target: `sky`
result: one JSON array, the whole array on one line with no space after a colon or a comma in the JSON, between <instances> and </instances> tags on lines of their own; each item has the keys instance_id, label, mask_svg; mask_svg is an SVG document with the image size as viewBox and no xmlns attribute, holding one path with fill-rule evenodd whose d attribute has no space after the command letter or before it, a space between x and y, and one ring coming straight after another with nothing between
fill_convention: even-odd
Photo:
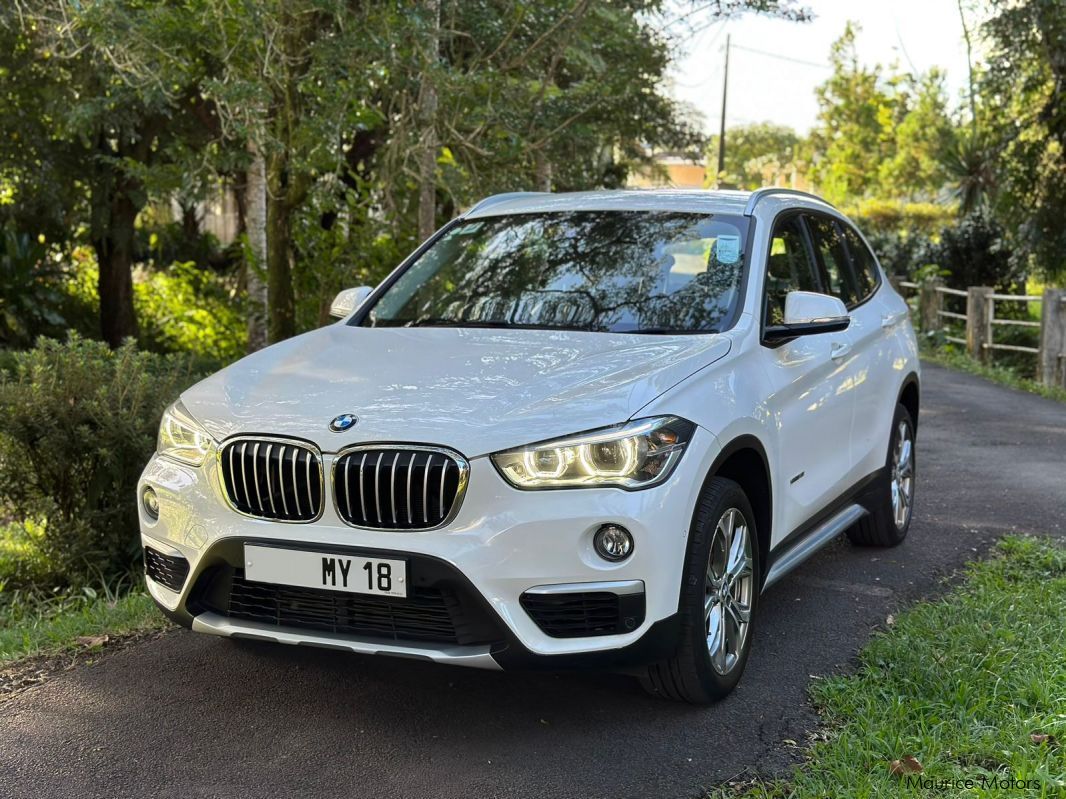
<instances>
[{"instance_id":1,"label":"sky","mask_svg":"<svg viewBox=\"0 0 1066 799\"><path fill-rule=\"evenodd\" d=\"M721 102L724 49L727 34L731 36L731 47L726 121L727 127L766 120L787 125L804 134L815 125L818 107L814 89L829 76L828 57L832 42L841 35L849 19L861 24L857 51L867 64L898 62L903 71L924 71L935 65L946 71L949 96L955 102L967 81L966 53L956 0L807 0L803 3L816 17L808 23L788 22L751 14L713 25L685 40L685 51L678 59L671 74L670 91L702 112L705 131L710 133L718 131Z\"/></svg>"}]
</instances>

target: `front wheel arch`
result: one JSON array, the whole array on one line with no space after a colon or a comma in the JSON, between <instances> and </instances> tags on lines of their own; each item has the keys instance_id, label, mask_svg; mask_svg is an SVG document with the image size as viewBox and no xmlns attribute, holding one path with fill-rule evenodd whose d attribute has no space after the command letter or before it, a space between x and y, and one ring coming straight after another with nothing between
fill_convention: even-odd
<instances>
[{"instance_id":1,"label":"front wheel arch","mask_svg":"<svg viewBox=\"0 0 1066 799\"><path fill-rule=\"evenodd\" d=\"M761 441L755 435L743 434L729 441L718 454L709 469L701 486L700 497L711 480L716 477L726 478L738 484L747 496L752 508L757 534L757 543L763 555L760 565L759 584L760 590L765 579L770 545L773 514L773 486L768 457ZM693 524L698 510L698 504L693 510Z\"/></svg>"}]
</instances>

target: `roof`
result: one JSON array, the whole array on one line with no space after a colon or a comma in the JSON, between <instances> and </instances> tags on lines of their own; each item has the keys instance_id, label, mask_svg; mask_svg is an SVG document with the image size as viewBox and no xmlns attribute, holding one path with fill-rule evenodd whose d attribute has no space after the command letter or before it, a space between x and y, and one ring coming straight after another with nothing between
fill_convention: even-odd
<instances>
[{"instance_id":1,"label":"roof","mask_svg":"<svg viewBox=\"0 0 1066 799\"><path fill-rule=\"evenodd\" d=\"M813 196L785 189L760 189L754 192L722 190L660 189L651 189L573 192L569 193L523 192L494 195L479 202L462 216L469 219L518 214L593 210L641 211L675 211L742 215L751 213L753 202L764 196L779 194L800 194L808 200L820 200Z\"/></svg>"}]
</instances>

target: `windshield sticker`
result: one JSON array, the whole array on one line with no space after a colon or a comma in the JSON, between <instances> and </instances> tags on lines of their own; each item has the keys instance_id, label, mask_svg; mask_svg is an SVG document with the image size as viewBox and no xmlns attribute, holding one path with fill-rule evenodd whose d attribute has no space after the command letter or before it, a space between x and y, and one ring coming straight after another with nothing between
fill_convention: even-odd
<instances>
[{"instance_id":1,"label":"windshield sticker","mask_svg":"<svg viewBox=\"0 0 1066 799\"><path fill-rule=\"evenodd\" d=\"M716 241L715 248L717 259L720 263L727 264L731 264L735 263L739 260L740 250L740 237L737 235L719 235Z\"/></svg>"}]
</instances>

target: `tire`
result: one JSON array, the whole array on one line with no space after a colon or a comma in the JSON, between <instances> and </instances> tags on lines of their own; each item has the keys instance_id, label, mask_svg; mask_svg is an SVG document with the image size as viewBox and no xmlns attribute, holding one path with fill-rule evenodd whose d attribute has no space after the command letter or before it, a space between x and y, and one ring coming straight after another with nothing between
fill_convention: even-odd
<instances>
[{"instance_id":1,"label":"tire","mask_svg":"<svg viewBox=\"0 0 1066 799\"><path fill-rule=\"evenodd\" d=\"M894 547L901 543L907 535L913 514L912 510L916 481L916 453L914 424L909 412L903 405L897 405L892 424L885 469L885 477L881 479L866 506L869 514L848 530L848 536L854 545L877 547Z\"/></svg>"},{"instance_id":2,"label":"tire","mask_svg":"<svg viewBox=\"0 0 1066 799\"><path fill-rule=\"evenodd\" d=\"M750 650L759 591L760 557L757 532L750 502L738 484L728 479L714 477L707 482L699 499L689 534L680 594L681 638L676 652L671 658L649 666L639 676L642 685L651 695L696 704L707 704L720 700L730 693L741 678ZM730 536L736 546L731 560L735 568L732 580L723 579L731 558L723 551L726 538ZM725 647L720 636L715 639L717 657L712 658L710 631L713 618L719 622L714 628L725 632ZM723 578L712 584L715 574ZM740 618L747 618L742 628Z\"/></svg>"}]
</instances>

